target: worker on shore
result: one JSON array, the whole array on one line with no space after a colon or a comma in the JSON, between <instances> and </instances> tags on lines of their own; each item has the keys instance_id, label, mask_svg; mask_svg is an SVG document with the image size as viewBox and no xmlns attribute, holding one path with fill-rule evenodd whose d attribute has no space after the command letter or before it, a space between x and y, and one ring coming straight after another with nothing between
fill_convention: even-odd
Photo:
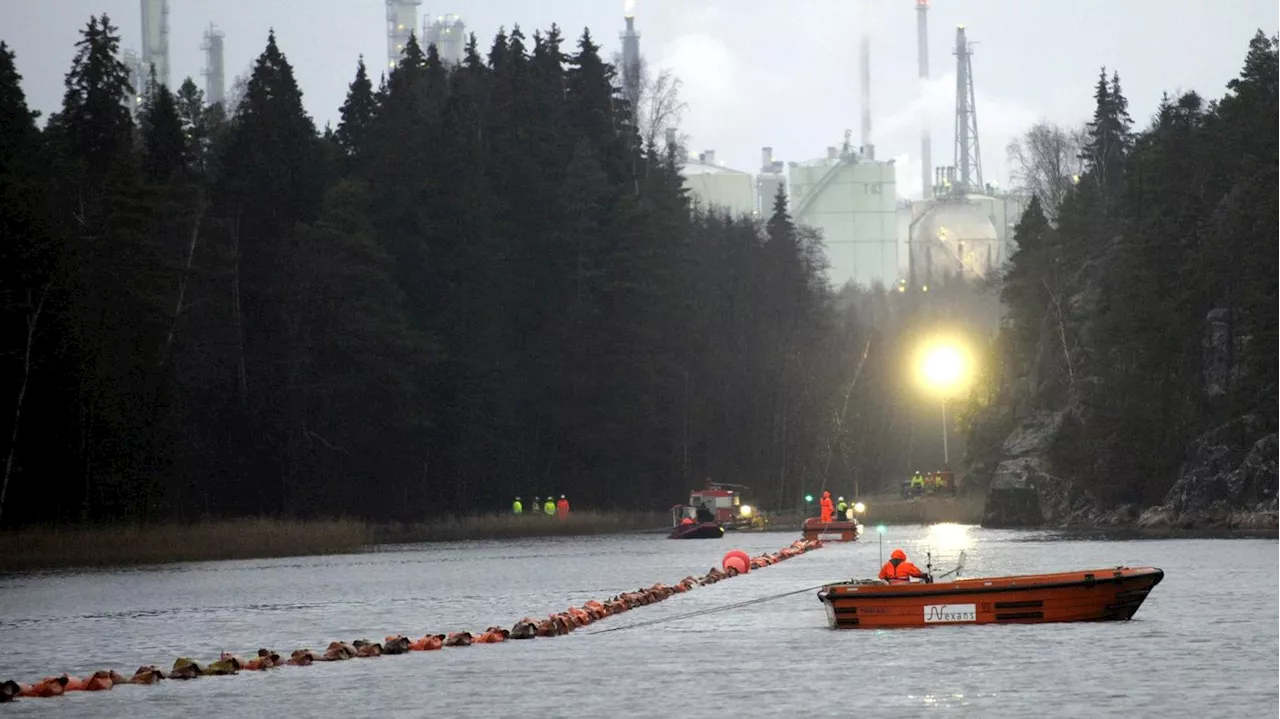
<instances>
[{"instance_id":1,"label":"worker on shore","mask_svg":"<svg viewBox=\"0 0 1280 719\"><path fill-rule=\"evenodd\" d=\"M950 494L955 495L957 490L952 472L949 468L944 466L941 476L943 481L943 486Z\"/></svg>"},{"instance_id":2,"label":"worker on shore","mask_svg":"<svg viewBox=\"0 0 1280 719\"><path fill-rule=\"evenodd\" d=\"M919 568L908 560L905 552L901 548L896 548L892 551L890 560L883 565L878 577L892 584L908 583L911 578L923 578L924 574Z\"/></svg>"},{"instance_id":3,"label":"worker on shore","mask_svg":"<svg viewBox=\"0 0 1280 719\"><path fill-rule=\"evenodd\" d=\"M824 491L820 502L821 522L826 523L832 521L833 507L833 503L831 499L829 491Z\"/></svg>"},{"instance_id":4,"label":"worker on shore","mask_svg":"<svg viewBox=\"0 0 1280 719\"><path fill-rule=\"evenodd\" d=\"M917 471L912 475L911 482L911 492L913 496L919 496L923 494L924 490L924 478L921 472Z\"/></svg>"},{"instance_id":5,"label":"worker on shore","mask_svg":"<svg viewBox=\"0 0 1280 719\"><path fill-rule=\"evenodd\" d=\"M836 508L836 516L840 519L845 519L848 505L843 496L839 496L837 501Z\"/></svg>"},{"instance_id":6,"label":"worker on shore","mask_svg":"<svg viewBox=\"0 0 1280 719\"><path fill-rule=\"evenodd\" d=\"M516 496L514 501L512 507L513 514L517 515L521 515L523 512L523 505L519 496Z\"/></svg>"},{"instance_id":7,"label":"worker on shore","mask_svg":"<svg viewBox=\"0 0 1280 719\"><path fill-rule=\"evenodd\" d=\"M543 511L548 516L554 517L556 514L556 501L550 496L548 496L543 505Z\"/></svg>"},{"instance_id":8,"label":"worker on shore","mask_svg":"<svg viewBox=\"0 0 1280 719\"><path fill-rule=\"evenodd\" d=\"M556 505L556 514L560 520L566 520L570 510L570 507L565 495L561 495Z\"/></svg>"},{"instance_id":9,"label":"worker on shore","mask_svg":"<svg viewBox=\"0 0 1280 719\"><path fill-rule=\"evenodd\" d=\"M530 505L530 510L531 514L537 514L541 511L542 507L542 502L540 496L535 496L534 500Z\"/></svg>"}]
</instances>

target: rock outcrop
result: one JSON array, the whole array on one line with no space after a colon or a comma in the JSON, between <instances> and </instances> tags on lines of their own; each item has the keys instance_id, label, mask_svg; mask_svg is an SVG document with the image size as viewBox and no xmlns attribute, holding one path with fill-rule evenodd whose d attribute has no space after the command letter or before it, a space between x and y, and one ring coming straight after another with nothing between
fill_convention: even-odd
<instances>
[{"instance_id":1,"label":"rock outcrop","mask_svg":"<svg viewBox=\"0 0 1280 719\"><path fill-rule=\"evenodd\" d=\"M1259 417L1247 415L1200 436L1193 445L1179 478L1161 504L1147 509L1138 520L1139 528L1168 529L1276 530L1280 526L1277 499L1278 468L1277 459L1280 448L1276 433L1266 434L1244 449L1239 439L1258 436Z\"/></svg>"},{"instance_id":2,"label":"rock outcrop","mask_svg":"<svg viewBox=\"0 0 1280 719\"><path fill-rule=\"evenodd\" d=\"M1278 439L1259 415L1248 414L1208 431L1191 443L1174 483L1160 504L1146 509L1134 504L1105 507L1074 480L1079 468L1054 468L1054 449L1075 427L1088 422L1077 397L1097 378L1081 375L1079 368L1087 365L1087 353L1078 349L1089 332L1088 322L1064 323L1057 332L1051 325L1058 321L1051 314L1042 330L1037 356L1024 380L1017 382L1014 401L1024 419L1008 434L998 451L983 459L990 477L983 527L1077 526L1135 526L1145 529L1183 529L1277 531ZM1245 380L1229 361L1247 344L1248 338L1232 337L1225 310L1213 310L1205 317L1203 398L1214 404L1226 395L1225 387ZM1075 285L1083 288L1065 298L1072 317L1088 316L1082 306L1097 302L1087 280Z\"/></svg>"}]
</instances>

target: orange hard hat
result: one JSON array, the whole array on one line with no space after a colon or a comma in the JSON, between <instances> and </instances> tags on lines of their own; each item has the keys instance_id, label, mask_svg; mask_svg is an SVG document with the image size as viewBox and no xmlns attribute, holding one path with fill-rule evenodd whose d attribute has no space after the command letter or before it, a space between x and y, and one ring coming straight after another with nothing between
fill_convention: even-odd
<instances>
[{"instance_id":1,"label":"orange hard hat","mask_svg":"<svg viewBox=\"0 0 1280 719\"><path fill-rule=\"evenodd\" d=\"M893 550L891 554L891 559L897 559L905 561L907 559L907 555L905 553L902 549L898 548Z\"/></svg>"}]
</instances>

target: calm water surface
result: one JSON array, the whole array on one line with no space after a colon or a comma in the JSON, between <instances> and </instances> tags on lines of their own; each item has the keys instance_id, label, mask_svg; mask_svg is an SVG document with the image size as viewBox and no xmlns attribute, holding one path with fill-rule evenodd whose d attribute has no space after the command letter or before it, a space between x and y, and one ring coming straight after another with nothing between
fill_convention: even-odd
<instances>
[{"instance_id":1,"label":"calm water surface","mask_svg":"<svg viewBox=\"0 0 1280 719\"><path fill-rule=\"evenodd\" d=\"M813 591L729 611L593 635L592 631L701 610L847 578L874 575L881 548L874 542L836 545L598 623L564 637L299 667L25 701L0 707L0 716L439 716L626 717L714 714L723 716L1276 717L1280 703L1277 679L1280 644L1277 540L1081 540L1051 534L942 526L892 528L883 551L901 545L922 566L926 547L949 569L959 549L967 549L966 577L1132 565L1159 565L1167 574L1131 622L1026 626L954 626L892 631L831 631ZM648 585L706 572L730 547L756 554L783 548L797 535L788 533L730 535L721 541L669 541L659 535L420 545L361 555L172 565L145 569L32 573L0 577L0 677L27 681L49 674L113 668L129 675L141 663L167 667L180 655L209 661L224 650L247 654L264 645L280 652L390 634L480 630Z\"/></svg>"}]
</instances>

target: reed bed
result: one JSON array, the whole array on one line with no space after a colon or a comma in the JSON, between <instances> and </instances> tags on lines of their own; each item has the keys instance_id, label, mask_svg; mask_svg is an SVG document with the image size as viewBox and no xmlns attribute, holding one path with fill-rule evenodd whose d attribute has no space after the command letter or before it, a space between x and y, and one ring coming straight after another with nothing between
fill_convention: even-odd
<instances>
[{"instance_id":1,"label":"reed bed","mask_svg":"<svg viewBox=\"0 0 1280 719\"><path fill-rule=\"evenodd\" d=\"M496 514L441 518L410 524L375 524L353 519L311 520L286 520L259 518L159 524L62 527L34 526L0 533L0 572L77 567L106 567L184 562L334 554L364 551L377 544L603 534L653 529L670 525L669 515L658 513L572 511L565 520L540 514L511 515Z\"/></svg>"},{"instance_id":2,"label":"reed bed","mask_svg":"<svg viewBox=\"0 0 1280 719\"><path fill-rule=\"evenodd\" d=\"M367 523L348 519L303 521L258 518L214 521L189 524L169 523L163 524L66 527L36 526L0 533L0 571L70 567L92 567L327 554L357 551L373 542L374 533Z\"/></svg>"},{"instance_id":3,"label":"reed bed","mask_svg":"<svg viewBox=\"0 0 1280 719\"><path fill-rule=\"evenodd\" d=\"M663 528L669 531L671 520L669 514L661 513L586 511L573 510L564 520L543 514L490 514L441 518L419 523L378 527L377 540L382 543L453 541L481 539L507 539L527 537L591 535L651 530Z\"/></svg>"}]
</instances>

